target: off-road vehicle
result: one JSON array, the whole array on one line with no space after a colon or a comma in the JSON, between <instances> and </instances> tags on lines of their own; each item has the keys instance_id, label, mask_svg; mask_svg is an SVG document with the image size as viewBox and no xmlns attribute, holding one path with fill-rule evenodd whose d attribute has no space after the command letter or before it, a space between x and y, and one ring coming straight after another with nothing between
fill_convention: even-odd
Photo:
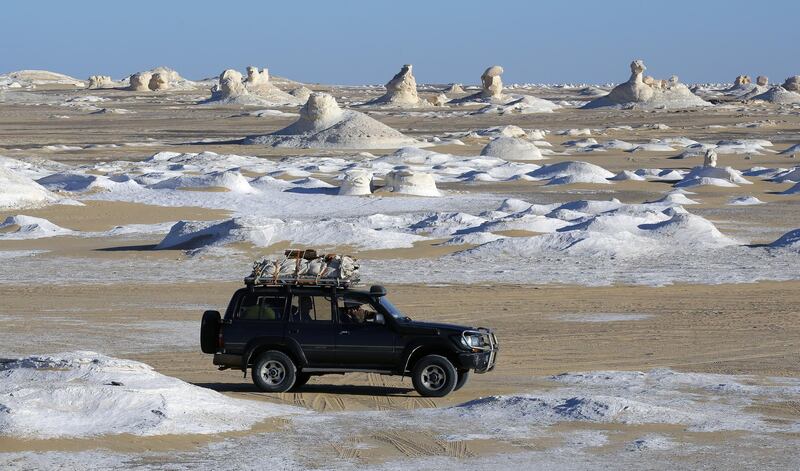
<instances>
[{"instance_id":1,"label":"off-road vehicle","mask_svg":"<svg viewBox=\"0 0 800 471\"><path fill-rule=\"evenodd\" d=\"M246 286L234 292L223 317L216 311L206 311L202 317L201 344L202 352L214 355L212 363L221 369L236 368L246 373L250 367L252 380L264 392L282 392L301 387L314 375L368 372L391 375L410 376L415 389L423 396L441 397L464 386L471 371L484 374L494 368L498 350L497 338L490 329L415 321L406 316L388 300L383 286L373 286L367 290L354 289L352 279L294 276L282 277L264 277L254 269L254 275L245 279Z\"/></svg>"}]
</instances>

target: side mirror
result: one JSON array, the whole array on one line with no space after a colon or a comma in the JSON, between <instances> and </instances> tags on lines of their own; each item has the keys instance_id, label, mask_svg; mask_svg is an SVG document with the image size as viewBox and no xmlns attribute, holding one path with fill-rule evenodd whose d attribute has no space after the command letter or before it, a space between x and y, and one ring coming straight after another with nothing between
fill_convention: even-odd
<instances>
[{"instance_id":1,"label":"side mirror","mask_svg":"<svg viewBox=\"0 0 800 471\"><path fill-rule=\"evenodd\" d=\"M376 313L374 317L374 321L372 321L376 324L385 325L385 319L383 314L381 313Z\"/></svg>"}]
</instances>

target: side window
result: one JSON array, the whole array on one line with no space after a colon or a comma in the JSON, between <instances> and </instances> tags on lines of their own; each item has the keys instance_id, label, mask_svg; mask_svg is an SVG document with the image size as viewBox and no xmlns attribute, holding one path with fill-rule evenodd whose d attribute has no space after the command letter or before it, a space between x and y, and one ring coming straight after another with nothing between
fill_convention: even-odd
<instances>
[{"instance_id":1,"label":"side window","mask_svg":"<svg viewBox=\"0 0 800 471\"><path fill-rule=\"evenodd\" d=\"M292 322L332 322L332 309L331 298L323 296L300 295L292 296L291 311L291 318Z\"/></svg>"},{"instance_id":2,"label":"side window","mask_svg":"<svg viewBox=\"0 0 800 471\"><path fill-rule=\"evenodd\" d=\"M337 297L337 309L340 323L345 324L369 324L374 322L377 311L370 302L365 299L352 298L346 297Z\"/></svg>"},{"instance_id":3,"label":"side window","mask_svg":"<svg viewBox=\"0 0 800 471\"><path fill-rule=\"evenodd\" d=\"M284 319L284 314L285 298L278 296L264 296L253 293L249 293L243 297L239 305L237 316L238 319L249 320L267 320L278 321Z\"/></svg>"}]
</instances>

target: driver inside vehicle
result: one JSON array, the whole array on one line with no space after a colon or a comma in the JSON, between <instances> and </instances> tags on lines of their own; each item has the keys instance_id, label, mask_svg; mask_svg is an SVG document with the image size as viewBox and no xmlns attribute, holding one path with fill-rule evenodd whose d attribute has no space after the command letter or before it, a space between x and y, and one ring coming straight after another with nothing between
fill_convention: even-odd
<instances>
[{"instance_id":1,"label":"driver inside vehicle","mask_svg":"<svg viewBox=\"0 0 800 471\"><path fill-rule=\"evenodd\" d=\"M363 308L363 304L348 304L342 311L341 323L358 324L366 323L371 316L374 316L374 312Z\"/></svg>"}]
</instances>

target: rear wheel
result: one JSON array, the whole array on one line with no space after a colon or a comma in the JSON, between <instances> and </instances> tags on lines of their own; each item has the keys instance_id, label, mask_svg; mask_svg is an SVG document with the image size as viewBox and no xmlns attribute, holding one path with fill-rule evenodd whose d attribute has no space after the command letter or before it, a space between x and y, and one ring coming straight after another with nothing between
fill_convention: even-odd
<instances>
[{"instance_id":1,"label":"rear wheel","mask_svg":"<svg viewBox=\"0 0 800 471\"><path fill-rule=\"evenodd\" d=\"M456 384L453 390L453 391L457 391L463 387L467 382L469 378L470 374L470 370L461 370L463 371L458 371L458 378L456 382Z\"/></svg>"},{"instance_id":2,"label":"rear wheel","mask_svg":"<svg viewBox=\"0 0 800 471\"><path fill-rule=\"evenodd\" d=\"M419 360L415 365L412 372L412 380L414 387L419 394L426 397L441 397L445 396L454 390L457 380L458 375L456 369L448 359L439 355L427 355Z\"/></svg>"},{"instance_id":3,"label":"rear wheel","mask_svg":"<svg viewBox=\"0 0 800 471\"><path fill-rule=\"evenodd\" d=\"M258 357L252 369L252 378L255 385L265 392L285 392L291 389L294 385L296 381L296 367L291 359L285 354L279 351L272 350L263 353Z\"/></svg>"}]
</instances>

